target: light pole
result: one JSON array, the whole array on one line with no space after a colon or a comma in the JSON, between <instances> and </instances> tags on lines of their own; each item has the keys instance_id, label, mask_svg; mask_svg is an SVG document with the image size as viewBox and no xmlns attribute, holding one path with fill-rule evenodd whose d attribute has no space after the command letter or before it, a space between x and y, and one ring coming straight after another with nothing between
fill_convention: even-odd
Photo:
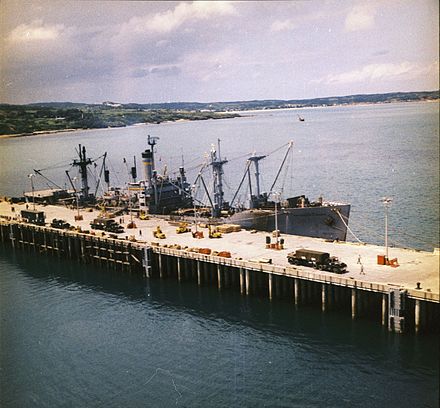
<instances>
[{"instance_id":1,"label":"light pole","mask_svg":"<svg viewBox=\"0 0 440 408\"><path fill-rule=\"evenodd\" d=\"M130 182L128 182L127 185L128 196L129 202L129 207L130 221L128 225L127 224L127 228L132 229L137 228L136 224L133 221L132 202L131 191L130 186Z\"/></svg>"},{"instance_id":2,"label":"light pole","mask_svg":"<svg viewBox=\"0 0 440 408\"><path fill-rule=\"evenodd\" d=\"M279 238L278 227L278 211L277 209L280 198L280 193L278 192L273 192L272 194L274 198L275 206L275 227L276 241L276 245L278 249Z\"/></svg>"},{"instance_id":3,"label":"light pole","mask_svg":"<svg viewBox=\"0 0 440 408\"><path fill-rule=\"evenodd\" d=\"M196 205L195 196L196 190L196 186L195 184L191 186L193 200L194 206L194 213L195 229L195 233L199 232L198 231L197 226L197 214Z\"/></svg>"},{"instance_id":4,"label":"light pole","mask_svg":"<svg viewBox=\"0 0 440 408\"><path fill-rule=\"evenodd\" d=\"M382 204L383 203L385 210L385 239L386 259L388 262L388 209L391 205L393 200L391 197L383 197L381 200Z\"/></svg>"},{"instance_id":5,"label":"light pole","mask_svg":"<svg viewBox=\"0 0 440 408\"><path fill-rule=\"evenodd\" d=\"M35 175L31 173L31 174L28 175L28 179L29 177L31 182L32 195L33 207L33 211L35 211L35 202L34 189L33 178Z\"/></svg>"}]
</instances>

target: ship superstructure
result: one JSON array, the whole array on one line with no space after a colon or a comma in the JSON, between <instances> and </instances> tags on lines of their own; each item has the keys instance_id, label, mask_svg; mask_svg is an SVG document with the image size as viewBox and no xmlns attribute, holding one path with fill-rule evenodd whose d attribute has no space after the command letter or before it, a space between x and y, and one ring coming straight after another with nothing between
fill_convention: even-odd
<instances>
[{"instance_id":1,"label":"ship superstructure","mask_svg":"<svg viewBox=\"0 0 440 408\"><path fill-rule=\"evenodd\" d=\"M223 166L229 161L220 157L220 140L216 149L212 146L209 164L212 168L214 180L212 198L210 198L203 177L199 174L208 197L212 209L210 218L207 222L240 224L243 228L269 231L278 230L283 233L308 236L341 241L346 239L347 229L350 210L350 204L324 201L322 197L315 201L311 201L304 195L300 195L281 200L281 193L274 190L288 157L292 152L293 141L288 143L287 149L273 182L268 192L261 191L259 162L268 156L264 155L253 155L248 158L244 174L230 203L224 200L222 176L224 172ZM246 179L248 180L249 204L246 209L241 205L235 205L236 198ZM251 172L252 166L255 171L255 181L253 184Z\"/></svg>"},{"instance_id":2,"label":"ship superstructure","mask_svg":"<svg viewBox=\"0 0 440 408\"><path fill-rule=\"evenodd\" d=\"M161 214L165 215L177 210L184 208L191 208L193 204L192 199L190 185L187 180L183 165L179 169L179 175L174 179L166 174L159 174L155 164L155 146L159 138L148 136L147 142L149 147L142 153L142 161L144 172L144 178L142 192L139 197L141 209L145 209L152 214Z\"/></svg>"}]
</instances>

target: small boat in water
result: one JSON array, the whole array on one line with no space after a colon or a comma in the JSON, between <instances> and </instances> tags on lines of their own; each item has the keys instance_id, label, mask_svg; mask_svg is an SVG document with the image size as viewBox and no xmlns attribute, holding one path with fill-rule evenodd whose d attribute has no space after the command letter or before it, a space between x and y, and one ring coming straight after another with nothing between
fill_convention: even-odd
<instances>
[{"instance_id":1,"label":"small boat in water","mask_svg":"<svg viewBox=\"0 0 440 408\"><path fill-rule=\"evenodd\" d=\"M298 119L300 122L304 122L306 120L298 114L297 117L298 115Z\"/></svg>"}]
</instances>

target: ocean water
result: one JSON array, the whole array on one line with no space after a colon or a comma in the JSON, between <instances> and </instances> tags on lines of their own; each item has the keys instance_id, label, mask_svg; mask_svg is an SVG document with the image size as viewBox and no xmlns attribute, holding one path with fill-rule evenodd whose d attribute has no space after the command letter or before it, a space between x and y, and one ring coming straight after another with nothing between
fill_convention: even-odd
<instances>
[{"instance_id":1,"label":"ocean water","mask_svg":"<svg viewBox=\"0 0 440 408\"><path fill-rule=\"evenodd\" d=\"M0 309L1 313L0 398L2 407L333 407L438 407L439 359L438 336L394 335L369 320L352 321L349 313L321 313L319 308L303 307L296 310L290 302L273 302L260 298L246 298L232 291L219 292L216 288L165 280L145 280L79 264L22 252L12 253L0 248Z\"/></svg>"},{"instance_id":2,"label":"ocean water","mask_svg":"<svg viewBox=\"0 0 440 408\"><path fill-rule=\"evenodd\" d=\"M305 407L437 407L439 394L439 336L394 335L370 320L352 321L349 313L331 312L322 313L318 307L301 307L297 311L289 301L273 301L256 297L245 298L234 292L169 280L146 280L72 262L0 247L0 407ZM160 137L157 156L162 169L167 163L169 173L180 165L183 155L189 179L193 180L211 145L221 138L221 153L229 159L225 172L229 198L242 175L246 155L254 151L260 154L273 153L261 163L263 187L268 188L284 154L286 141L294 140L294 154L290 167L293 177L283 175L285 193L307 193L311 199L321 195L328 199L352 202L351 229L366 242L383 242L384 210L379 198L391 195L394 199L390 212L391 239L395 244L429 250L438 245L438 165L439 160L438 105L428 103L310 109L300 110L306 121L299 123L295 111L258 112L239 119L198 122L183 122L0 140L0 195L19 195L30 188L28 174L39 168L48 177L61 185L65 183L64 171L75 157L74 149L81 142L93 158L108 152L112 180L118 185L126 182L127 172L122 162L124 157L128 160L145 149L147 134ZM47 188L43 179L35 178L36 188Z\"/></svg>"},{"instance_id":3,"label":"ocean water","mask_svg":"<svg viewBox=\"0 0 440 408\"><path fill-rule=\"evenodd\" d=\"M292 140L294 144L293 153L279 179L276 189L283 192L283 196L306 194L311 200L321 196L330 201L340 201L352 203L352 210L349 225L354 234L348 239L380 244L384 244L384 208L380 200L386 196L394 198L389 213L389 241L391 245L415 248L430 251L439 245L439 105L435 103L400 103L378 105L317 108L299 110L306 122L298 122L296 110L245 112L242 118L134 126L126 128L80 131L69 133L8 139L0 139L0 195L18 195L31 190L28 174L41 169L45 176L64 188L68 182L64 171L70 168L70 175L76 175L70 166L76 155L75 150L79 144L86 146L89 156L96 159L107 151L111 184L123 186L128 180L127 168L123 163L124 158L131 164L135 155L140 173L141 152L147 147L147 135L159 137L156 157L160 173L174 174L183 162L187 170L188 180L192 183L211 148L221 139L221 155L229 160L225 167L225 199L232 199L244 172L246 159L252 152L269 155L260 163L263 192L269 190L285 153L287 143ZM36 189L45 189L52 185L38 175L34 180ZM243 203L246 199L247 191L244 187L238 197ZM101 170L99 161L94 173Z\"/></svg>"}]
</instances>

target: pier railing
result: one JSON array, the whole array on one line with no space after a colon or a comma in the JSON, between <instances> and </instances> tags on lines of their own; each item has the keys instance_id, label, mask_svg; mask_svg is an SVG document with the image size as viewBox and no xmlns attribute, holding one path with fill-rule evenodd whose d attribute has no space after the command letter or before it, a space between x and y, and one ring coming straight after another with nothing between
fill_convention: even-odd
<instances>
[{"instance_id":1,"label":"pier railing","mask_svg":"<svg viewBox=\"0 0 440 408\"><path fill-rule=\"evenodd\" d=\"M277 298L292 299L295 307L306 304L320 304L323 311L334 309L349 310L353 319L370 315L391 330L399 332L410 330L421 331L438 330L438 320L440 316L439 294L423 290L406 288L400 285L379 283L323 273L305 267L276 265L263 260L248 260L200 253L197 248L182 248L177 245L160 245L156 242L133 242L127 239L111 237L101 232L86 233L81 231L63 230L4 219L0 219L0 239L3 245L19 250L42 253L130 273L140 273L147 278L176 278L180 281L187 279L201 284L216 284L219 289L228 288L238 290L244 295L259 295L268 296L270 300Z\"/></svg>"}]
</instances>

